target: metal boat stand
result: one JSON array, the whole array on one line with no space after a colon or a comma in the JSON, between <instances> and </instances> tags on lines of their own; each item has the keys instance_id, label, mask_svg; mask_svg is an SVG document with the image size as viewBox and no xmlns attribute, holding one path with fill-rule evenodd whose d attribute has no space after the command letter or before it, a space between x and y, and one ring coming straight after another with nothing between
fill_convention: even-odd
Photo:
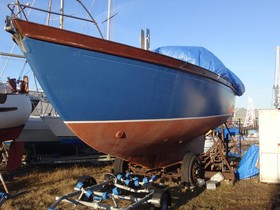
<instances>
[{"instance_id":1,"label":"metal boat stand","mask_svg":"<svg viewBox=\"0 0 280 210\"><path fill-rule=\"evenodd\" d=\"M4 188L5 192L0 192L0 206L2 206L4 202L8 199L9 195L8 194L8 189L5 183L4 179L2 175L2 169L1 167L0 176L0 180ZM6 147L4 143L3 142L0 148L0 152L1 158L0 156L1 162L1 166L4 165L2 166L6 165L8 158L8 152Z\"/></svg>"},{"instance_id":2,"label":"metal boat stand","mask_svg":"<svg viewBox=\"0 0 280 210\"><path fill-rule=\"evenodd\" d=\"M0 179L4 188L4 189L6 193L9 193L6 185L1 172L0 173Z\"/></svg>"},{"instance_id":3,"label":"metal boat stand","mask_svg":"<svg viewBox=\"0 0 280 210\"><path fill-rule=\"evenodd\" d=\"M0 173L0 179L2 183L5 190L5 192L0 192L0 207L2 206L5 201L9 198L8 190L7 188L1 172Z\"/></svg>"},{"instance_id":4,"label":"metal boat stand","mask_svg":"<svg viewBox=\"0 0 280 210\"><path fill-rule=\"evenodd\" d=\"M5 183L4 179L2 175L2 171L0 171L0 180L4 188L5 192L1 192L0 190L0 207L2 206L5 201L9 198L8 189Z\"/></svg>"},{"instance_id":5,"label":"metal boat stand","mask_svg":"<svg viewBox=\"0 0 280 210\"><path fill-rule=\"evenodd\" d=\"M156 208L164 210L168 208L171 204L171 199L169 191L166 187L158 186L154 184L156 177L150 177L152 178L138 176L134 176L128 173L126 174L118 174L116 177L112 174L105 174L104 177L105 181L101 184L97 184L95 179L89 176L83 177L79 180L78 180L73 192L56 198L56 202L51 205L47 210L54 210L62 202L66 202L71 203L75 205L81 205L96 209L132 209L142 204L148 204L152 205Z\"/></svg>"},{"instance_id":6,"label":"metal boat stand","mask_svg":"<svg viewBox=\"0 0 280 210\"><path fill-rule=\"evenodd\" d=\"M238 165L238 161L234 159L230 160L228 156L229 143L231 144L231 148L236 148L235 151L237 151L240 158L241 156L240 151L237 147L236 141L232 135L230 133L228 128L226 124L224 125L227 130L230 137L228 141L225 137L224 139L223 131L222 127L220 135L215 135L213 131L211 131L206 135L209 135L212 139L214 144L213 145L209 150L201 154L200 157L205 173L205 177L206 179L210 178L218 172L222 173L226 180L232 181L233 184L235 180L234 168L235 169L236 169Z\"/></svg>"},{"instance_id":7,"label":"metal boat stand","mask_svg":"<svg viewBox=\"0 0 280 210\"><path fill-rule=\"evenodd\" d=\"M27 192L26 190L15 193L9 193L9 192L4 179L5 176L6 178L11 175L7 172L6 167L8 159L8 149L7 149L5 144L3 143L2 142L2 147L0 147L0 153L1 157L0 158L1 162L0 167L0 180L3 186L5 192L1 192L0 190L0 207L4 204L6 200L11 199L15 197L25 193L26 192ZM4 174L4 177L3 176Z\"/></svg>"}]
</instances>

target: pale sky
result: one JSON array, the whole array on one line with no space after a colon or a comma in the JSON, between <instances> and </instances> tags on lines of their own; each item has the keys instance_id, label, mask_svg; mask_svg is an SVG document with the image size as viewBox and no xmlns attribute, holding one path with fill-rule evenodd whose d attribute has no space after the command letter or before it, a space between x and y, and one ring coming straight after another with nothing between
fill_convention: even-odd
<instances>
[{"instance_id":1,"label":"pale sky","mask_svg":"<svg viewBox=\"0 0 280 210\"><path fill-rule=\"evenodd\" d=\"M149 28L151 32L151 46L153 49L161 46L177 45L184 46L202 46L214 53L220 60L242 80L246 87L246 91L244 95L236 98L236 107L242 107L247 108L249 96L254 100L255 108L272 108L273 100L273 91L275 67L275 52L276 46L280 45L280 28L279 24L280 16L280 0L270 0L266 1L260 0L179 0L172 1L168 0L112 0L112 15L118 13L111 21L111 40L139 47L139 35L141 29ZM0 23L2 26L0 30L0 52L10 52L13 45L9 34L4 31L4 22L5 16L11 14L5 4L14 1L5 0L1 0L0 9ZM100 23L107 18L107 0L95 0L91 10L105 37L106 35L106 24ZM21 70L23 67L23 62L18 61L18 68L13 65L15 59L13 59L6 68L2 80L5 80L7 76L12 74L10 68L17 68ZM79 7L70 5L70 0L65 0L65 6L70 6L64 13L72 14L81 12ZM94 29L81 24L74 26L85 31ZM7 59L0 56L0 74ZM48 0L36 0L35 5L47 4ZM84 1L90 9L92 0ZM26 71L31 73L30 67L26 67ZM37 13L35 14L31 12L30 16L36 17ZM17 46L14 53L20 53ZM53 24L58 20L53 18ZM21 0L25 3L29 1ZM94 35L98 35L95 30ZM56 1L57 0L53 0L53 5ZM69 24L66 20L66 25Z\"/></svg>"}]
</instances>

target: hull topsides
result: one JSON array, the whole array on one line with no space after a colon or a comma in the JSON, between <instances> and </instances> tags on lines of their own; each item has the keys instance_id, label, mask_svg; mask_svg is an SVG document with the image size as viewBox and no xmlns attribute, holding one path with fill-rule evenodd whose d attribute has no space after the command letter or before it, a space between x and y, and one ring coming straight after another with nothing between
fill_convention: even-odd
<instances>
[{"instance_id":1,"label":"hull topsides","mask_svg":"<svg viewBox=\"0 0 280 210\"><path fill-rule=\"evenodd\" d=\"M187 151L203 151L203 146L195 144L192 140L226 121L234 109L235 95L231 87L223 82L214 79L207 75L208 71L199 69L201 73L193 73L195 67L188 64L185 70L176 65L182 63L178 60L155 55L149 52L143 52L141 59L130 58L132 54L140 49L113 44L119 49L121 55L110 54L98 51L98 43L102 41L110 48L110 42L77 34L48 27L36 30L36 25L30 25L20 26L20 22L15 25L23 30L23 51L28 61L48 98L65 122L74 133L86 143L95 149L149 168L155 168L165 166L181 160ZM169 61L159 64L149 61L149 56ZM78 39L88 44L87 49L79 46ZM44 33L48 40L44 40Z\"/></svg>"}]
</instances>

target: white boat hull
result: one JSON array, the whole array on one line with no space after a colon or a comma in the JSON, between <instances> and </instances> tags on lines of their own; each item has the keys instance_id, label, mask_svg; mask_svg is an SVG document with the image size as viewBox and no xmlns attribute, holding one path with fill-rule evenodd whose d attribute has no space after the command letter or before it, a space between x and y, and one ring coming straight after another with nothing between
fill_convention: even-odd
<instances>
[{"instance_id":1,"label":"white boat hull","mask_svg":"<svg viewBox=\"0 0 280 210\"><path fill-rule=\"evenodd\" d=\"M18 142L51 142L58 141L58 139L53 133L50 129L40 117L41 116L30 116L23 130L20 135L16 140Z\"/></svg>"},{"instance_id":2,"label":"white boat hull","mask_svg":"<svg viewBox=\"0 0 280 210\"><path fill-rule=\"evenodd\" d=\"M70 138L69 139L77 138L75 134L68 128L60 117L56 116L41 116L42 119L50 129L58 138L66 139Z\"/></svg>"},{"instance_id":3,"label":"white boat hull","mask_svg":"<svg viewBox=\"0 0 280 210\"><path fill-rule=\"evenodd\" d=\"M30 115L32 108L30 99L28 94L0 94L1 99L0 102L0 141L13 140L17 138L21 132L24 126Z\"/></svg>"}]
</instances>

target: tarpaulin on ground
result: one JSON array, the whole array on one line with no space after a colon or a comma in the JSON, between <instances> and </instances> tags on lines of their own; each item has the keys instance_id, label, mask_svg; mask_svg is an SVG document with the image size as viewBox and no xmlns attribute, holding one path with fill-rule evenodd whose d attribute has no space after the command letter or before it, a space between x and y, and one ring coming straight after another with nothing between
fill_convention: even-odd
<instances>
[{"instance_id":1,"label":"tarpaulin on ground","mask_svg":"<svg viewBox=\"0 0 280 210\"><path fill-rule=\"evenodd\" d=\"M206 49L202 47L186 46L167 46L163 47L160 47L154 50L154 52L168 56L187 62L201 67L211 71L219 75L224 79L231 83L235 90L236 95L241 96L245 91L245 87L241 80L231 71L227 68L224 65L215 55Z\"/></svg>"},{"instance_id":2,"label":"tarpaulin on ground","mask_svg":"<svg viewBox=\"0 0 280 210\"><path fill-rule=\"evenodd\" d=\"M239 179L244 179L252 177L260 173L258 172L260 171L258 166L259 156L259 146L253 145L247 150L247 151L240 161L239 166L237 172L238 177L239 175Z\"/></svg>"}]
</instances>

